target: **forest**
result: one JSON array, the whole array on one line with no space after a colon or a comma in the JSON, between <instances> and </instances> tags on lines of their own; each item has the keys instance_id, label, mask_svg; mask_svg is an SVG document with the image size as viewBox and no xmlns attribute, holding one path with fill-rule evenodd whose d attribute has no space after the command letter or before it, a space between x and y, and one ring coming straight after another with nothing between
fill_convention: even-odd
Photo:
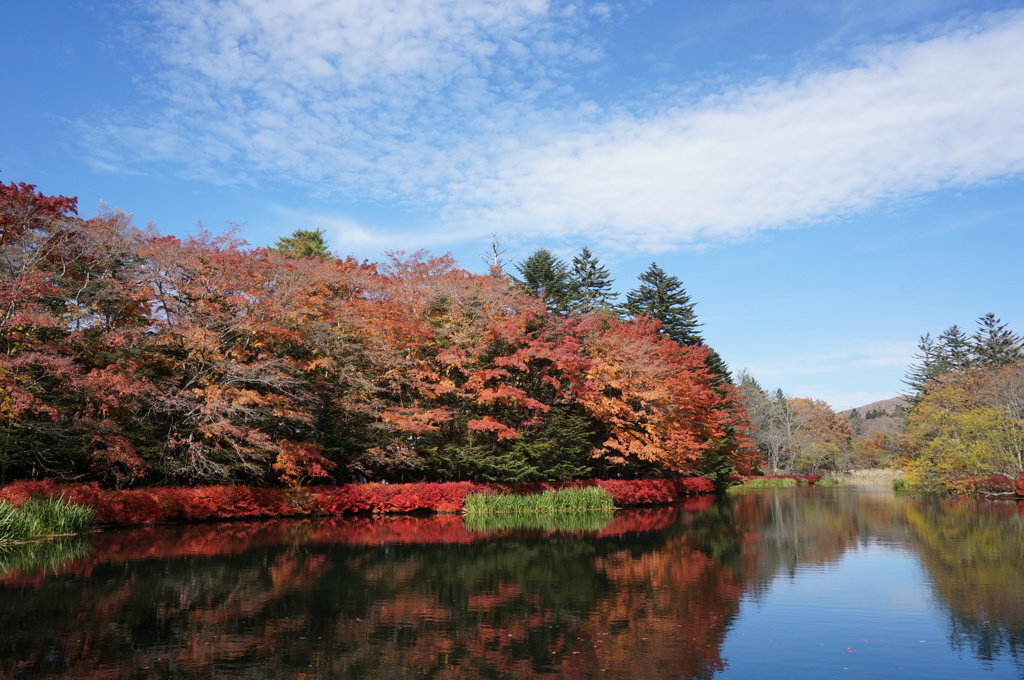
<instances>
[{"instance_id":1,"label":"forest","mask_svg":"<svg viewBox=\"0 0 1024 680\"><path fill-rule=\"evenodd\" d=\"M332 256L315 232L296 232L271 248L252 248L230 233L217 235L201 231L183 239L136 227L122 211L80 218L75 198L42 195L32 184L0 184L0 483L29 478L98 482L109 487L215 484L290 485L360 481L516 481L703 476L719 481L754 470L760 455L749 440L746 409L720 358L702 342L682 283L653 266L621 312L607 306L607 271L585 250L574 264L576 274L543 249L519 266L520 279L504 272L496 240L489 275L461 270L449 256L391 253L378 264ZM660 315L656 301L665 290L674 291L670 313Z\"/></svg>"},{"instance_id":2,"label":"forest","mask_svg":"<svg viewBox=\"0 0 1024 680\"><path fill-rule=\"evenodd\" d=\"M1024 337L1008 329L993 313L978 317L976 331L969 335L955 324L934 338L928 332L920 338L916 355L904 378L905 392L899 397L838 414L824 401L787 396L780 390L767 390L745 370L737 376L753 428L751 434L764 459L762 465L765 471L811 473L875 467L902 468L906 487L916 491L1014 493L1014 481L1024 473Z\"/></svg>"},{"instance_id":3,"label":"forest","mask_svg":"<svg viewBox=\"0 0 1024 680\"><path fill-rule=\"evenodd\" d=\"M766 389L745 369L734 376L702 336L694 305L679 279L652 263L620 304L608 271L586 247L568 264L543 248L510 269L497 237L492 238L485 275L465 271L449 256L394 252L378 263L331 255L321 232L298 230L269 248L252 248L231 233L176 237L137 227L120 210L80 218L75 198L42 195L30 183L0 185L0 485L23 478L98 483L110 487L234 484L281 486L359 482L548 482L595 478L649 479L703 476L723 487L742 474L823 474L874 466L902 467L912 488L953 491L1007 485L1024 471L1024 340L988 313L970 337L954 325L936 338L924 335L901 398L838 414L825 402Z\"/></svg>"}]
</instances>

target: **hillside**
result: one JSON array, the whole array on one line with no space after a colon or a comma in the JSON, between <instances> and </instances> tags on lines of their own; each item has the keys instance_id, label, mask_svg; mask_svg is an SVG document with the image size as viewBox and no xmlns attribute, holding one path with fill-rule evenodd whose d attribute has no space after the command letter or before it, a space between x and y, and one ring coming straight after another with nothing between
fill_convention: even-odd
<instances>
[{"instance_id":1,"label":"hillside","mask_svg":"<svg viewBox=\"0 0 1024 680\"><path fill-rule=\"evenodd\" d=\"M908 402L901 396L873 402L862 406L842 411L843 414L849 417L856 411L862 417L866 417L871 413L883 413L889 415L895 415L908 407Z\"/></svg>"}]
</instances>

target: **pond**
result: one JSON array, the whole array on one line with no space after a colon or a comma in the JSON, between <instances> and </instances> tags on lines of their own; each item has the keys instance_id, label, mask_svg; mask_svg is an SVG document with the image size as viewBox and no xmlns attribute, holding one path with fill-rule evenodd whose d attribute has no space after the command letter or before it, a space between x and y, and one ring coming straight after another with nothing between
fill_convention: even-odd
<instances>
[{"instance_id":1,"label":"pond","mask_svg":"<svg viewBox=\"0 0 1024 680\"><path fill-rule=\"evenodd\" d=\"M556 523L549 518L520 525L508 518L466 524L459 516L321 519L122 530L0 553L0 678L644 678L1024 678L1024 519L1016 502L905 498L884 490L846 488L760 490Z\"/></svg>"}]
</instances>

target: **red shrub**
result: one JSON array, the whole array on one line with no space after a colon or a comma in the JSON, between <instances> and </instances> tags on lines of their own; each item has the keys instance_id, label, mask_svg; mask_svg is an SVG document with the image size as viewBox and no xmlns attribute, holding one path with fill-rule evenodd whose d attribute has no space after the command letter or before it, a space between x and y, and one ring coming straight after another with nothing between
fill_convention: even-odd
<instances>
[{"instance_id":1,"label":"red shrub","mask_svg":"<svg viewBox=\"0 0 1024 680\"><path fill-rule=\"evenodd\" d=\"M1019 476L1016 481L1003 475L994 475L981 475L962 478L952 481L953 485L957 490L976 493L1011 493L1015 491L1021 478Z\"/></svg>"},{"instance_id":2,"label":"red shrub","mask_svg":"<svg viewBox=\"0 0 1024 680\"><path fill-rule=\"evenodd\" d=\"M165 487L136 490L102 490L96 483L59 485L51 480L17 482L0 489L0 499L18 505L34 495L48 496L59 495L70 501L95 507L99 524L126 525L181 521L195 521L265 517L284 517L322 514L337 515L362 512L385 513L402 513L416 511L459 512L468 493L538 493L551 489L597 485L610 492L615 503L619 507L670 503L683 497L714 492L714 484L705 478L682 478L673 480L586 480L558 483L532 483L497 486L469 482L347 485L343 486L278 489L264 489L239 486L204 487Z\"/></svg>"},{"instance_id":3,"label":"red shrub","mask_svg":"<svg viewBox=\"0 0 1024 680\"><path fill-rule=\"evenodd\" d=\"M665 479L643 480L596 480L596 484L610 493L618 507L641 505L670 503L688 495L713 492L715 488L712 482L704 478L680 478L673 480Z\"/></svg>"},{"instance_id":4,"label":"red shrub","mask_svg":"<svg viewBox=\"0 0 1024 680\"><path fill-rule=\"evenodd\" d=\"M57 493L58 488L55 482L51 479L45 479L40 481L23 480L17 481L0 489L0 501L5 501L15 506L19 506L34 495L38 495L47 498Z\"/></svg>"}]
</instances>

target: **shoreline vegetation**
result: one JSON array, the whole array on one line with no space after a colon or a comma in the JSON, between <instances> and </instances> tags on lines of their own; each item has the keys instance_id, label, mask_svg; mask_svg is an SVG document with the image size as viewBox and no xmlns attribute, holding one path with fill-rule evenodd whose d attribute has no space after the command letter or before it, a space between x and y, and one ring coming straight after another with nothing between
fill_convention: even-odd
<instances>
[{"instance_id":1,"label":"shoreline vegetation","mask_svg":"<svg viewBox=\"0 0 1024 680\"><path fill-rule=\"evenodd\" d=\"M485 514L570 513L593 511L613 511L615 507L614 499L608 491L598 486L572 487L545 490L540 493L520 494L497 494L475 493L466 496L463 507L463 514L468 516Z\"/></svg>"},{"instance_id":2,"label":"shoreline vegetation","mask_svg":"<svg viewBox=\"0 0 1024 680\"><path fill-rule=\"evenodd\" d=\"M352 485L268 489L238 486L206 487L161 487L133 490L103 490L96 484L58 484L52 480L22 481L0 488L0 519L12 518L9 524L0 522L0 543L38 538L59 533L77 533L68 529L74 525L84 532L95 526L122 526L262 518L296 518L364 513L381 514L429 512L454 514L466 511L466 499L472 499L469 514L482 514L487 504L526 507L537 497L545 510L578 512L592 508L610 512L613 508L665 504L694 496L715 493L715 484L704 477L686 477L674 479L634 480L589 480L563 483L479 484L468 482ZM19 519L22 515L47 517L64 515L63 522ZM25 526L36 527L35 533L22 531Z\"/></svg>"},{"instance_id":3,"label":"shoreline vegetation","mask_svg":"<svg viewBox=\"0 0 1024 680\"><path fill-rule=\"evenodd\" d=\"M7 543L22 543L47 538L66 537L90 531L95 527L96 513L91 506L66 500L58 495L44 496L35 494L18 505L5 501L0 501L0 545Z\"/></svg>"}]
</instances>

